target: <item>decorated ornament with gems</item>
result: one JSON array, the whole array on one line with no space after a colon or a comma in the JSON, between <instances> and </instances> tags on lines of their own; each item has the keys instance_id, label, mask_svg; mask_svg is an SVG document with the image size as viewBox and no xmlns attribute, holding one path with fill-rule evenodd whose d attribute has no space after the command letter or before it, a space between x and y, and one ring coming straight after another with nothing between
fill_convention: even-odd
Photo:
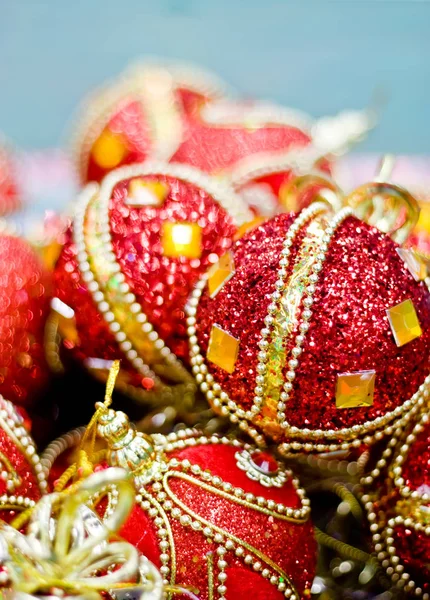
<instances>
[{"instance_id":1,"label":"decorated ornament with gems","mask_svg":"<svg viewBox=\"0 0 430 600\"><path fill-rule=\"evenodd\" d=\"M198 283L187 306L191 359L196 379L214 409L227 416L263 444L265 436L275 440L284 454L294 451L321 452L370 444L393 432L393 427L407 421L413 408L422 406L430 384L430 280L422 263L415 269L410 253L401 248L387 235L356 217L352 207L333 212L329 202L315 202L297 215L280 215L248 233ZM393 237L404 241L416 219L414 199L404 190L387 184L373 183L354 191L347 200L358 214L391 231ZM374 213L381 214L381 205L373 206L386 196L389 200L397 199L396 208L377 221ZM408 219L399 223L400 203Z\"/></svg>"},{"instance_id":2,"label":"decorated ornament with gems","mask_svg":"<svg viewBox=\"0 0 430 600\"><path fill-rule=\"evenodd\" d=\"M0 361L0 393L12 401L27 408L32 405L48 380L49 372L44 353L44 330L49 311L49 301L51 290L51 277L32 248L23 240L3 233L0 237L0 338L1 342Z\"/></svg>"},{"instance_id":3,"label":"decorated ornament with gems","mask_svg":"<svg viewBox=\"0 0 430 600\"><path fill-rule=\"evenodd\" d=\"M269 454L249 445L223 437L208 437L195 430L185 430L166 436L155 434L150 436L134 431L125 413L108 409L107 404L98 403L96 417L98 433L108 443L107 464L121 467L132 473L136 489L136 505L120 533L159 567L167 585L181 585L192 590L201 600L240 599L250 597L256 600L279 600L284 597L298 600L308 596L315 571L316 545L310 520L309 500L291 472ZM108 517L116 502L116 497L108 490L108 500L101 503L99 509ZM58 488L66 483L66 473L57 484Z\"/></svg>"},{"instance_id":4,"label":"decorated ornament with gems","mask_svg":"<svg viewBox=\"0 0 430 600\"><path fill-rule=\"evenodd\" d=\"M428 393L427 404L422 413L417 415L406 429L398 428L393 437L394 443L390 448L395 448L387 455L388 475L382 483L375 487L373 479L367 478L365 482L369 490L363 498L371 528L373 547L377 557L395 585L403 591L417 597L430 598L430 421L428 410Z\"/></svg>"},{"instance_id":5,"label":"decorated ornament with gems","mask_svg":"<svg viewBox=\"0 0 430 600\"><path fill-rule=\"evenodd\" d=\"M50 597L118 600L136 598L143 600L161 600L165 598L163 582L159 571L129 543L111 539L129 515L134 499L134 490L123 469L108 469L100 473L93 474L73 488L73 493L53 494L45 495L30 511L17 518L12 526L4 524L0 527L0 556L3 569L2 576L9 589L4 595L11 600ZM104 523L88 505L93 497L102 494L105 489L114 485L117 491L117 503Z\"/></svg>"},{"instance_id":6,"label":"decorated ornament with gems","mask_svg":"<svg viewBox=\"0 0 430 600\"><path fill-rule=\"evenodd\" d=\"M32 506L38 501L47 488L45 475L33 441L25 427L24 420L12 403L0 396L0 518L6 521L13 519L19 512Z\"/></svg>"},{"instance_id":7,"label":"decorated ornament with gems","mask_svg":"<svg viewBox=\"0 0 430 600\"><path fill-rule=\"evenodd\" d=\"M157 404L181 401L185 394L194 394L195 384L191 375L181 361L188 358L188 348L184 307L197 278L229 249L238 226L252 218L245 205L229 186L218 183L190 167L156 163L119 168L106 177L101 186L90 184L84 191L77 205L72 230L57 263L55 272L56 296L52 304L66 347L95 374L105 378L112 359L124 358L124 365L118 383L122 390L136 398Z\"/></svg>"},{"instance_id":8,"label":"decorated ornament with gems","mask_svg":"<svg viewBox=\"0 0 430 600\"><path fill-rule=\"evenodd\" d=\"M2 143L2 139L0 135L0 215L4 216L19 209L21 205L21 200L18 187L14 162L8 147Z\"/></svg>"},{"instance_id":9,"label":"decorated ornament with gems","mask_svg":"<svg viewBox=\"0 0 430 600\"><path fill-rule=\"evenodd\" d=\"M95 93L83 106L81 119L74 137L74 153L76 165L82 182L101 181L106 174L113 169L125 165L150 159L169 160L181 143L186 130L187 115L195 110L195 107L221 97L224 93L225 85L212 74L192 66L178 63L155 63L145 62L131 67L118 79Z\"/></svg>"}]
</instances>

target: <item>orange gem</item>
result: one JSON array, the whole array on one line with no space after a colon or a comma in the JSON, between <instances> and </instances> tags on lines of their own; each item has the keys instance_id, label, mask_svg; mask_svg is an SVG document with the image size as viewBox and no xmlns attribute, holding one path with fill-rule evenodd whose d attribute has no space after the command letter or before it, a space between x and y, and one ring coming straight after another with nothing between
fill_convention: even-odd
<instances>
[{"instance_id":1,"label":"orange gem","mask_svg":"<svg viewBox=\"0 0 430 600\"><path fill-rule=\"evenodd\" d=\"M400 347L421 336L422 335L422 331L416 312L413 302L409 299L391 308L386 311L393 335L395 339L397 346Z\"/></svg>"},{"instance_id":2,"label":"orange gem","mask_svg":"<svg viewBox=\"0 0 430 600\"><path fill-rule=\"evenodd\" d=\"M213 325L211 330L207 354L207 359L229 373L233 373L235 368L235 364L237 360L239 348L239 340L230 334L226 332L217 325Z\"/></svg>"},{"instance_id":3,"label":"orange gem","mask_svg":"<svg viewBox=\"0 0 430 600\"><path fill-rule=\"evenodd\" d=\"M351 408L369 406L373 406L374 389L376 374L377 373L373 370L355 372L338 374L336 392L336 408Z\"/></svg>"},{"instance_id":4,"label":"orange gem","mask_svg":"<svg viewBox=\"0 0 430 600\"><path fill-rule=\"evenodd\" d=\"M214 298L222 288L226 282L232 278L235 272L234 258L232 252L229 251L221 257L217 263L212 266L208 273L208 286L210 297Z\"/></svg>"},{"instance_id":5,"label":"orange gem","mask_svg":"<svg viewBox=\"0 0 430 600\"><path fill-rule=\"evenodd\" d=\"M181 223L164 222L162 229L162 246L164 255L173 258L183 257L193 259L200 258L202 251L202 229L197 223L179 222Z\"/></svg>"}]
</instances>

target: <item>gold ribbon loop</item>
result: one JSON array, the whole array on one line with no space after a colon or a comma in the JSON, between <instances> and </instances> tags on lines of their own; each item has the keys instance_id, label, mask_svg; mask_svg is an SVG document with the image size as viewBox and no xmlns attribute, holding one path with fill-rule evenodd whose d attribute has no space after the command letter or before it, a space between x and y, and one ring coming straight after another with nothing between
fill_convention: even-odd
<instances>
[{"instance_id":1,"label":"gold ribbon loop","mask_svg":"<svg viewBox=\"0 0 430 600\"><path fill-rule=\"evenodd\" d=\"M398 244L403 244L408 237L418 221L420 210L417 200L405 189L396 185L379 181L362 185L346 197L345 203L353 208L357 217L376 227L383 232L389 234Z\"/></svg>"},{"instance_id":2,"label":"gold ribbon loop","mask_svg":"<svg viewBox=\"0 0 430 600\"><path fill-rule=\"evenodd\" d=\"M297 212L313 203L317 201L326 203L335 211L341 210L342 204L342 192L333 180L323 174L316 172L311 172L304 175L297 176L282 186L279 192L279 198L282 205L287 211L292 211Z\"/></svg>"}]
</instances>

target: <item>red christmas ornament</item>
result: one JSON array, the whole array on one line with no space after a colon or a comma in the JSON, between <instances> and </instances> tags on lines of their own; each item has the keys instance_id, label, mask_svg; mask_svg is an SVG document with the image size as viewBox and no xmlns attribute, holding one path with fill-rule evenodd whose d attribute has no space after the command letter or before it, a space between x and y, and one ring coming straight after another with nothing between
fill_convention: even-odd
<instances>
[{"instance_id":1,"label":"red christmas ornament","mask_svg":"<svg viewBox=\"0 0 430 600\"><path fill-rule=\"evenodd\" d=\"M126 393L157 403L182 399L184 394L193 392L195 385L191 376L181 361L188 357L184 306L197 278L229 248L237 226L250 219L251 215L241 201L227 185L217 183L193 169L181 165L148 164L122 168L110 174L100 186L87 186L77 207L73 225L55 270L56 298L53 304L62 321L61 328L65 346L73 351L74 355L97 374L105 378L112 359L124 358L119 384Z\"/></svg>"},{"instance_id":2,"label":"red christmas ornament","mask_svg":"<svg viewBox=\"0 0 430 600\"><path fill-rule=\"evenodd\" d=\"M386 458L391 457L386 478L377 488L368 486L370 490L363 498L371 525L373 547L378 558L395 585L404 592L428 600L430 596L430 463L430 420L427 406L425 411L415 419L408 428L397 428L390 444L394 451L385 453ZM365 479L365 484L374 483ZM379 463L381 468L382 458Z\"/></svg>"},{"instance_id":3,"label":"red christmas ornament","mask_svg":"<svg viewBox=\"0 0 430 600\"><path fill-rule=\"evenodd\" d=\"M214 409L230 418L262 443L264 434L274 439L283 453L299 450L323 452L369 444L392 433L395 421L406 422L413 407L422 405L430 384L430 297L425 266L386 235L353 216L350 207L333 214L325 203L317 202L297 215L281 215L245 235L199 282L187 307L193 372Z\"/></svg>"},{"instance_id":4,"label":"red christmas ornament","mask_svg":"<svg viewBox=\"0 0 430 600\"><path fill-rule=\"evenodd\" d=\"M13 212L20 208L21 204L21 200L17 185L15 169L11 155L5 146L2 146L0 138L0 215L4 216Z\"/></svg>"},{"instance_id":5,"label":"red christmas ornament","mask_svg":"<svg viewBox=\"0 0 430 600\"><path fill-rule=\"evenodd\" d=\"M187 129L182 144L173 156L172 161L183 162L199 168L203 171L227 178L258 215L271 216L283 210L294 210L288 199L288 188L293 176L306 173L315 168L317 174L330 173L330 162L323 157L340 154L364 135L372 126L372 120L369 114L357 112L345 112L333 118L326 118L313 122L306 114L276 105L253 102L241 102L224 99L194 106L194 111L188 115Z\"/></svg>"},{"instance_id":6,"label":"red christmas ornament","mask_svg":"<svg viewBox=\"0 0 430 600\"><path fill-rule=\"evenodd\" d=\"M188 587L202 600L219 599L238 600L249 597L260 600L296 599L308 597L315 572L316 560L316 545L309 516L309 501L290 471L268 454L240 441L214 436L208 438L195 430L184 430L175 434L146 436L131 429L127 416L122 412L104 409L99 413L98 432L108 443L108 464L122 466L133 473L137 491L135 507L120 534L158 566L167 584ZM99 506L99 511L109 510L116 499L108 492L108 502Z\"/></svg>"},{"instance_id":7,"label":"red christmas ornament","mask_svg":"<svg viewBox=\"0 0 430 600\"><path fill-rule=\"evenodd\" d=\"M49 310L49 297L51 290L51 281L50 276L31 247L24 241L18 238L6 235L0 235L0 338L1 342L0 361L0 392L12 401L29 408L47 381L49 373L44 354L44 329Z\"/></svg>"},{"instance_id":8,"label":"red christmas ornament","mask_svg":"<svg viewBox=\"0 0 430 600\"><path fill-rule=\"evenodd\" d=\"M24 425L24 420L12 403L0 396L0 518L10 522L19 512L34 505L46 490L47 486L43 469L33 441Z\"/></svg>"},{"instance_id":9,"label":"red christmas ornament","mask_svg":"<svg viewBox=\"0 0 430 600\"><path fill-rule=\"evenodd\" d=\"M111 170L120 166L145 160L149 157L153 159L170 160L184 137L188 113L193 111L194 107L213 99L221 97L225 86L212 75L197 68L179 64L143 64L130 69L120 78L99 91L86 103L75 139L75 151L77 167L82 182L99 181Z\"/></svg>"}]
</instances>

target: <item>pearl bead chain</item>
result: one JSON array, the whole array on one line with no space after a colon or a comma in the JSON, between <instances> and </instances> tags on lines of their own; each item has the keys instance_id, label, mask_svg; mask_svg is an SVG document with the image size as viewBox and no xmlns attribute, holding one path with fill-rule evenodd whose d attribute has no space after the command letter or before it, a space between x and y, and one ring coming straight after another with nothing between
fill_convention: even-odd
<instances>
[{"instance_id":1,"label":"pearl bead chain","mask_svg":"<svg viewBox=\"0 0 430 600\"><path fill-rule=\"evenodd\" d=\"M31 437L23 426L24 420L17 412L13 404L5 399L0 394L0 426L24 455L29 462L37 481L40 490L43 495L47 490L47 483L42 464L34 443ZM19 504L26 503L28 499L18 496L16 499ZM9 496L9 502L14 503L11 499L15 499L15 496ZM17 486L11 486L7 485L8 488ZM8 479L11 474L7 474Z\"/></svg>"}]
</instances>

